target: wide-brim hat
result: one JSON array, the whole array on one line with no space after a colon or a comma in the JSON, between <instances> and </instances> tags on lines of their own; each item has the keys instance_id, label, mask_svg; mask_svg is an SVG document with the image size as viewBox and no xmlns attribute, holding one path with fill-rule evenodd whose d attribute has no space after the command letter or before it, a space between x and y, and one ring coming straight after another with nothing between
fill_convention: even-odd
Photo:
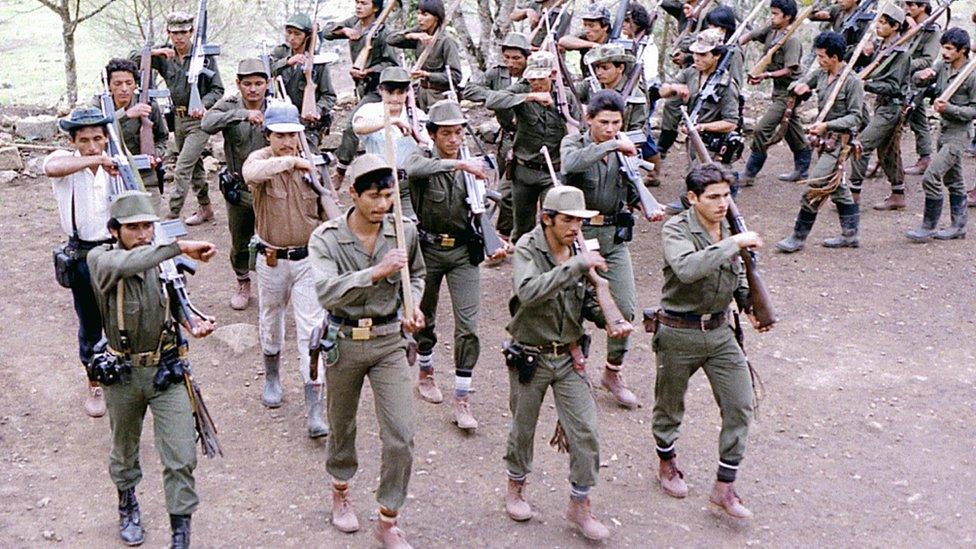
<instances>
[{"instance_id":1,"label":"wide-brim hat","mask_svg":"<svg viewBox=\"0 0 976 549\"><path fill-rule=\"evenodd\" d=\"M464 125L468 122L464 116L459 103L450 99L445 99L439 101L432 105L428 111L428 121L432 124L439 126L449 126Z\"/></svg>"},{"instance_id":2,"label":"wide-brim hat","mask_svg":"<svg viewBox=\"0 0 976 549\"><path fill-rule=\"evenodd\" d=\"M301 123L297 107L291 103L286 101L271 101L265 111L264 128L275 133L294 133L304 131L305 127Z\"/></svg>"},{"instance_id":3,"label":"wide-brim hat","mask_svg":"<svg viewBox=\"0 0 976 549\"><path fill-rule=\"evenodd\" d=\"M116 196L110 207L110 215L122 225L146 222L155 222L159 220L152 202L152 195L147 192L131 190L129 191L124 191Z\"/></svg>"},{"instance_id":4,"label":"wide-brim hat","mask_svg":"<svg viewBox=\"0 0 976 549\"><path fill-rule=\"evenodd\" d=\"M549 190L543 202L543 209L552 211L574 217L587 219L594 217L600 213L598 211L586 209L585 196L582 190L578 188L566 185L563 185Z\"/></svg>"},{"instance_id":5,"label":"wide-brim hat","mask_svg":"<svg viewBox=\"0 0 976 549\"><path fill-rule=\"evenodd\" d=\"M383 171L387 172L391 174L393 169L386 160L386 159L379 155L371 153L366 153L354 159L348 169L351 180L356 181L361 177L371 173Z\"/></svg>"},{"instance_id":6,"label":"wide-brim hat","mask_svg":"<svg viewBox=\"0 0 976 549\"><path fill-rule=\"evenodd\" d=\"M84 127L99 126L105 126L114 122L114 113L104 114L101 109L94 107L79 107L72 110L68 118L64 118L59 120L58 124L61 130L67 132Z\"/></svg>"}]
</instances>

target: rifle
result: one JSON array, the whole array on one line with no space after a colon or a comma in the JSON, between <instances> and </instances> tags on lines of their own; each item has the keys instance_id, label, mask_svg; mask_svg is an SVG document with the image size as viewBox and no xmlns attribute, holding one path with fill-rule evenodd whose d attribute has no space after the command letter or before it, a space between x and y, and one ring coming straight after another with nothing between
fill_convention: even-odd
<instances>
[{"instance_id":1,"label":"rifle","mask_svg":"<svg viewBox=\"0 0 976 549\"><path fill-rule=\"evenodd\" d=\"M470 173L462 170L466 191L466 200L471 216L472 229L476 235L480 236L483 242L486 257L490 257L496 254L504 246L487 212L486 204L487 192L485 181L476 177ZM462 140L460 152L460 159L465 160L472 158L466 140ZM489 168L497 170L494 159L489 155L484 155L482 158ZM465 132L471 131L465 125Z\"/></svg>"},{"instance_id":2,"label":"rifle","mask_svg":"<svg viewBox=\"0 0 976 549\"><path fill-rule=\"evenodd\" d=\"M608 43L616 40L621 36L622 28L630 4L630 0L620 0L615 15L611 28Z\"/></svg>"},{"instance_id":3,"label":"rifle","mask_svg":"<svg viewBox=\"0 0 976 549\"><path fill-rule=\"evenodd\" d=\"M684 28L672 44L679 45L686 36L691 32L693 28L697 26L697 22L703 14L705 10L712 0L698 0L698 1L691 14L686 20Z\"/></svg>"},{"instance_id":4,"label":"rifle","mask_svg":"<svg viewBox=\"0 0 976 549\"><path fill-rule=\"evenodd\" d=\"M425 47L424 51L420 53L410 71L412 73L416 71L421 70L432 52L433 48L444 32L447 27L447 23L461 4L462 0L455 0L451 5L446 12L445 18L441 22L434 35L430 46ZM451 67L445 67L449 73Z\"/></svg>"},{"instance_id":5,"label":"rifle","mask_svg":"<svg viewBox=\"0 0 976 549\"><path fill-rule=\"evenodd\" d=\"M863 0L855 9L844 21L839 32L847 39L847 33L851 33L852 38L856 36L858 27L862 26L862 22L869 21L876 21L876 16L870 12L878 1L876 0ZM850 59L856 59L856 56Z\"/></svg>"},{"instance_id":6,"label":"rifle","mask_svg":"<svg viewBox=\"0 0 976 549\"><path fill-rule=\"evenodd\" d=\"M785 34L773 45L748 73L748 77L756 78L765 71L768 66L772 61L773 57L787 42L802 25L802 24L814 11L814 6L810 5L802 10L786 30Z\"/></svg>"},{"instance_id":7,"label":"rifle","mask_svg":"<svg viewBox=\"0 0 976 549\"><path fill-rule=\"evenodd\" d=\"M307 120L312 119L320 115L318 107L316 103L316 93L317 85L314 80L314 73L315 55L317 51L318 43L318 29L317 16L319 3L317 0L312 20L312 31L306 41L306 48L304 58L303 70L306 84L303 93L301 109L301 116L303 120Z\"/></svg>"},{"instance_id":8,"label":"rifle","mask_svg":"<svg viewBox=\"0 0 976 549\"><path fill-rule=\"evenodd\" d=\"M262 51L261 60L265 70L269 79L273 78L272 69L271 58L266 41L262 40L261 45ZM275 85L269 85L266 90L266 97L269 98L275 97Z\"/></svg>"},{"instance_id":9,"label":"rifle","mask_svg":"<svg viewBox=\"0 0 976 549\"><path fill-rule=\"evenodd\" d=\"M368 27L365 35L366 41L353 63L353 68L360 70L365 70L370 55L373 47L373 41L377 33L383 26L385 22L392 10L398 3L396 0L390 0L386 5L378 17Z\"/></svg>"},{"instance_id":10,"label":"rifle","mask_svg":"<svg viewBox=\"0 0 976 549\"><path fill-rule=\"evenodd\" d=\"M562 17L562 11L561 7L567 0L557 0L554 4L543 10L540 20L532 30L528 37L528 41L531 45L538 34L538 32L544 28L549 29L550 23L550 18L553 11L560 7L560 11L556 18L557 23ZM558 29L558 25L552 25ZM547 30L547 34L552 31Z\"/></svg>"},{"instance_id":11,"label":"rifle","mask_svg":"<svg viewBox=\"0 0 976 549\"><path fill-rule=\"evenodd\" d=\"M881 51L876 53L874 59L859 72L858 76L863 81L867 80L883 61L891 55L899 48L905 44L930 24L934 23L940 15L948 9L954 0L943 0L935 10L924 20L909 30L888 47Z\"/></svg>"},{"instance_id":12,"label":"rifle","mask_svg":"<svg viewBox=\"0 0 976 549\"><path fill-rule=\"evenodd\" d=\"M598 274L595 268L591 268L586 274L588 280L594 288L597 300L602 311L607 325L617 324L626 321L615 301L609 289L609 282ZM545 158L553 185L557 187L563 185L557 176L547 148L542 146L541 152ZM587 244L582 232L578 232L576 242L579 251L587 251Z\"/></svg>"},{"instance_id":13,"label":"rifle","mask_svg":"<svg viewBox=\"0 0 976 549\"><path fill-rule=\"evenodd\" d=\"M220 49L218 45L208 44L206 39L207 25L207 0L199 0L198 12L195 22L193 41L190 54L190 62L187 74L187 81L191 89L188 110L192 111L204 109L198 86L199 76L202 74L208 78L213 76L214 72L205 66L206 56L220 55Z\"/></svg>"},{"instance_id":14,"label":"rifle","mask_svg":"<svg viewBox=\"0 0 976 549\"><path fill-rule=\"evenodd\" d=\"M554 68L556 72L556 77L553 82L556 89L556 104L559 111L563 116L566 121L567 125L577 131L579 130L580 123L572 117L570 109L564 80L565 76L562 65L562 59L558 52L555 40L550 40L552 33L547 38L547 46L549 50L554 56L557 62Z\"/></svg>"},{"instance_id":15,"label":"rifle","mask_svg":"<svg viewBox=\"0 0 976 549\"><path fill-rule=\"evenodd\" d=\"M752 249L740 249L739 253L745 267L746 275L750 290L749 295L753 315L757 320L761 329L774 325L778 320L772 302L759 272L757 254ZM702 164L712 163L708 150L697 131L694 123L690 117L685 106L681 106L681 112L691 145ZM728 207L726 217L729 223L730 232L734 235L747 231L744 219L730 195L728 199Z\"/></svg>"},{"instance_id":16,"label":"rifle","mask_svg":"<svg viewBox=\"0 0 976 549\"><path fill-rule=\"evenodd\" d=\"M546 37L540 45L539 50L548 49L549 43L551 42L555 43L558 39L557 35L563 18L568 12L572 18L572 8L560 8L554 20L550 20L552 15L548 15L541 21L539 27L546 27ZM564 2L559 2L550 7L551 11ZM534 32L530 40L534 39L536 32Z\"/></svg>"},{"instance_id":17,"label":"rifle","mask_svg":"<svg viewBox=\"0 0 976 549\"><path fill-rule=\"evenodd\" d=\"M395 157L393 135L393 130L388 111L384 108L384 132L386 143L386 160L392 171L394 182L393 198L394 202L394 222L397 245L399 249L406 250L403 209L400 197L400 186L399 171L396 164ZM409 261L400 268L401 287L403 296L403 315L405 320L412 322L414 318L414 307L409 266Z\"/></svg>"},{"instance_id":18,"label":"rifle","mask_svg":"<svg viewBox=\"0 0 976 549\"><path fill-rule=\"evenodd\" d=\"M835 82L834 87L818 116L815 123L821 123L825 121L826 117L831 109L848 77L853 70L855 62L860 56L866 44L874 35L872 23L870 30L866 31L857 45L845 67ZM880 17L881 9L875 17L875 22ZM866 0L866 4L875 0Z\"/></svg>"},{"instance_id":19,"label":"rifle","mask_svg":"<svg viewBox=\"0 0 976 549\"><path fill-rule=\"evenodd\" d=\"M976 68L976 56L964 66L953 80L947 85L945 89L938 97L935 101L943 101L948 103L952 96L954 95Z\"/></svg>"},{"instance_id":20,"label":"rifle","mask_svg":"<svg viewBox=\"0 0 976 549\"><path fill-rule=\"evenodd\" d=\"M431 145L423 136L421 125L419 119L416 115L418 108L416 102L416 93L413 81L407 86L406 99L404 106L408 120L411 126L412 135L417 144L423 147ZM405 65L405 57L401 49L400 56L401 65ZM448 75L450 75L450 70L448 70Z\"/></svg>"},{"instance_id":21,"label":"rifle","mask_svg":"<svg viewBox=\"0 0 976 549\"><path fill-rule=\"evenodd\" d=\"M140 84L139 103L151 106L151 99L159 97L169 97L169 90L162 90L152 89L152 82L151 51L153 47L153 39L151 33L141 52L140 73ZM149 157L155 157L155 143L153 133L153 123L148 116L142 116L140 123L140 154ZM159 180L160 188L163 182Z\"/></svg>"}]
</instances>

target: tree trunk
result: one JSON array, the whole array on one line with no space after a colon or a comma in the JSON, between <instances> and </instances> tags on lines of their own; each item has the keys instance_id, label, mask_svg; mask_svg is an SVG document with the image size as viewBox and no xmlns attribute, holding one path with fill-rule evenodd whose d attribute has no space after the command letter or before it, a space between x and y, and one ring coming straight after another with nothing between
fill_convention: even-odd
<instances>
[{"instance_id":1,"label":"tree trunk","mask_svg":"<svg viewBox=\"0 0 976 549\"><path fill-rule=\"evenodd\" d=\"M77 72L75 50L75 38L76 24L62 16L62 30L65 72L67 91L67 98L70 106L74 106L77 101L78 96L77 79Z\"/></svg>"}]
</instances>

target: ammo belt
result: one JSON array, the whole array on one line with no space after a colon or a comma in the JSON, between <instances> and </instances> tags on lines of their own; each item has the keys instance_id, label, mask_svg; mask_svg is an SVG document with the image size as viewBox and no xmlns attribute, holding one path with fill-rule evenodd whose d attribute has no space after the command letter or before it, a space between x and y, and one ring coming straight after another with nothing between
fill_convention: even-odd
<instances>
[{"instance_id":1,"label":"ammo belt","mask_svg":"<svg viewBox=\"0 0 976 549\"><path fill-rule=\"evenodd\" d=\"M153 367L158 365L161 357L161 353L157 351L138 353L123 353L108 346L108 351L115 356L120 358L131 364L132 367Z\"/></svg>"},{"instance_id":2,"label":"ammo belt","mask_svg":"<svg viewBox=\"0 0 976 549\"><path fill-rule=\"evenodd\" d=\"M540 346L529 345L518 342L516 343L524 349L525 349L539 353L541 355L551 357L557 357L569 354L573 345L578 342L563 343L551 342Z\"/></svg>"},{"instance_id":3,"label":"ammo belt","mask_svg":"<svg viewBox=\"0 0 976 549\"><path fill-rule=\"evenodd\" d=\"M541 162L522 159L516 156L514 159L517 164L530 169L548 173L549 169L547 164L545 162ZM558 159L553 161L553 169L558 173L560 166L560 162Z\"/></svg>"},{"instance_id":4,"label":"ammo belt","mask_svg":"<svg viewBox=\"0 0 976 549\"><path fill-rule=\"evenodd\" d=\"M339 332L355 341L366 340L402 332L398 314L393 314L380 317L368 317L356 319L341 317L329 314L328 322L339 326Z\"/></svg>"},{"instance_id":5,"label":"ammo belt","mask_svg":"<svg viewBox=\"0 0 976 549\"><path fill-rule=\"evenodd\" d=\"M424 78L420 80L420 86L425 89L428 89L441 92L447 91L450 89L449 86L442 85L431 83L428 78Z\"/></svg>"},{"instance_id":6,"label":"ammo belt","mask_svg":"<svg viewBox=\"0 0 976 549\"><path fill-rule=\"evenodd\" d=\"M421 243L437 246L446 249L454 249L466 244L468 240L468 235L457 235L444 233L436 234L418 228L418 237Z\"/></svg>"},{"instance_id":7,"label":"ammo belt","mask_svg":"<svg viewBox=\"0 0 976 549\"><path fill-rule=\"evenodd\" d=\"M308 249L306 246L289 248L278 248L270 247L260 241L256 245L257 251L269 257L276 257L274 259L299 261L308 257Z\"/></svg>"},{"instance_id":8,"label":"ammo belt","mask_svg":"<svg viewBox=\"0 0 976 549\"><path fill-rule=\"evenodd\" d=\"M617 226L616 214L602 214L602 213L588 219L583 219L583 226L599 227L604 226Z\"/></svg>"},{"instance_id":9,"label":"ammo belt","mask_svg":"<svg viewBox=\"0 0 976 549\"><path fill-rule=\"evenodd\" d=\"M683 329L694 329L704 331L710 331L728 325L728 320L726 311L724 311L702 315L690 313L680 313L664 310L658 310L657 317L660 323L669 327Z\"/></svg>"}]
</instances>

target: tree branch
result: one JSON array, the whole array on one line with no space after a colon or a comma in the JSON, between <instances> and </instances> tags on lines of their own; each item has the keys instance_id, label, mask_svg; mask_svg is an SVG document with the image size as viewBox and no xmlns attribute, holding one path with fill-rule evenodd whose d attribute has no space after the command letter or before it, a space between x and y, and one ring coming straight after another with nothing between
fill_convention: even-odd
<instances>
[{"instance_id":1,"label":"tree branch","mask_svg":"<svg viewBox=\"0 0 976 549\"><path fill-rule=\"evenodd\" d=\"M99 7L84 16L77 19L77 23L80 23L96 15L102 11L106 8L111 4L115 2L115 0L108 0Z\"/></svg>"}]
</instances>

